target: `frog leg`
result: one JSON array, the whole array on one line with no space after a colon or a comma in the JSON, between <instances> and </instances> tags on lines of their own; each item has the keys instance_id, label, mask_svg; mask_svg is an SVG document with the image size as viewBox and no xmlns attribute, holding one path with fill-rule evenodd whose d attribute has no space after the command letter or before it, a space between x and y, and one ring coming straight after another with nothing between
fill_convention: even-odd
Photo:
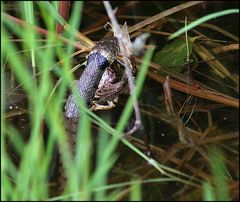
<instances>
[{"instance_id":1,"label":"frog leg","mask_svg":"<svg viewBox=\"0 0 240 202\"><path fill-rule=\"evenodd\" d=\"M97 103L99 102L97 101L93 101L91 108L90 106L90 111L106 110L109 110L115 107L116 107L116 103L118 102L118 96L112 101L106 101L107 103L107 105Z\"/></svg>"}]
</instances>

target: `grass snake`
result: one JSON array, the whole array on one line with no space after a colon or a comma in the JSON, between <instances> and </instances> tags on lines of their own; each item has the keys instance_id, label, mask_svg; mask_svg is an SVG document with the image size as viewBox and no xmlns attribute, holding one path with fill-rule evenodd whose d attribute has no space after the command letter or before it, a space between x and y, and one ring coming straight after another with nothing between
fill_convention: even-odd
<instances>
[{"instance_id":1,"label":"grass snake","mask_svg":"<svg viewBox=\"0 0 240 202\"><path fill-rule=\"evenodd\" d=\"M105 70L116 60L119 53L119 48L118 41L116 37L108 37L110 38L105 38L101 40L94 46L92 50L89 54L87 58L87 64L76 85L77 90L84 102L88 105L92 102L100 81ZM71 152L74 158L75 154L77 136L78 120L80 115L80 111L78 107L73 93L71 93L67 100L65 107L64 118L64 124L67 131L67 139L70 145ZM62 162L59 158L58 163L57 174L58 176L56 180L57 190L56 189L57 194L61 194L64 190L67 181L67 177Z\"/></svg>"}]
</instances>

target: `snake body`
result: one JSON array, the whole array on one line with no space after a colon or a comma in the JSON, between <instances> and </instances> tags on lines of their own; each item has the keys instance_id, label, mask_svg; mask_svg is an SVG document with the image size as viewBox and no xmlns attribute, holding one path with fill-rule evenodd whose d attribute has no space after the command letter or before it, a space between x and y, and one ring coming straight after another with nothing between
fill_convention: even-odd
<instances>
[{"instance_id":1,"label":"snake body","mask_svg":"<svg viewBox=\"0 0 240 202\"><path fill-rule=\"evenodd\" d=\"M95 46L91 52L90 53L87 60L87 65L84 71L81 76L77 82L77 88L79 93L81 97L88 106L92 101L102 76L106 68L114 62L117 58L119 52L118 41L117 43L117 38L113 37L110 38L107 38L103 39L97 44ZM66 117L70 118L79 116L79 111L72 93L69 97L65 106L65 111Z\"/></svg>"},{"instance_id":2,"label":"snake body","mask_svg":"<svg viewBox=\"0 0 240 202\"><path fill-rule=\"evenodd\" d=\"M92 102L102 76L107 67L109 66L116 60L119 53L119 47L117 38L113 37L108 37L110 38L105 38L101 40L93 47L92 51L88 55L86 68L85 68L76 85L77 90L84 102L88 105ZM65 106L64 120L64 124L68 134L67 138L70 145L70 147L73 157L75 156L77 133L78 120L80 115L80 112L75 99L72 92L69 97ZM67 178L66 174L64 170L62 162L60 160L60 164L58 167L58 174L59 176L57 180L58 188L57 192L62 193L66 184Z\"/></svg>"}]
</instances>

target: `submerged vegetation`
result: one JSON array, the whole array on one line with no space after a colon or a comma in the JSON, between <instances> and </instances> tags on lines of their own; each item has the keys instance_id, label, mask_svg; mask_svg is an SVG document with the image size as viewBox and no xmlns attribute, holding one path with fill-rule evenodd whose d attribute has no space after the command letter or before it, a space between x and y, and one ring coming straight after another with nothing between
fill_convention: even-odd
<instances>
[{"instance_id":1,"label":"submerged vegetation","mask_svg":"<svg viewBox=\"0 0 240 202\"><path fill-rule=\"evenodd\" d=\"M144 33L149 33L135 59L137 69L134 94L129 95L120 95L116 107L109 110L93 112L79 99L79 105L82 113L78 127L78 138L76 156L72 160L63 122L63 114L65 102L75 78L79 78L86 62L86 57L95 43L104 37L112 35L112 31L103 28L109 19L102 2L42 2L10 2L1 2L1 164L1 200L148 200L239 200L239 52L239 18L238 2L207 2L193 1L183 3L179 2L110 2L113 8L119 7L115 14L121 26L127 21L129 35L133 43ZM137 132L133 135L122 138L122 134L131 129L134 122L134 102L136 98L139 106L145 131L150 141L153 158L147 155L144 137ZM57 195L55 191L57 187L55 173L56 145L59 145L69 182L64 193ZM182 29L184 31L178 35L171 35Z\"/></svg>"}]
</instances>

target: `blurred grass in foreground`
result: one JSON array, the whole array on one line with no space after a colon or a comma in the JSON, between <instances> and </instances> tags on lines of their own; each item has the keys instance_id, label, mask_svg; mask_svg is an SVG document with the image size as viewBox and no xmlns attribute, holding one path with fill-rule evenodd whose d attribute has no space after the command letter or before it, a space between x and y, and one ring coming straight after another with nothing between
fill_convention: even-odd
<instances>
[{"instance_id":1,"label":"blurred grass in foreground","mask_svg":"<svg viewBox=\"0 0 240 202\"><path fill-rule=\"evenodd\" d=\"M205 201L216 201L214 200L221 201L230 201L230 197L228 187L229 189L228 180L229 177L224 163L224 156L221 150L220 149L216 147L212 147L211 151L210 152L211 164L210 164L213 177L213 185L210 184L210 182L204 182L203 187L203 197Z\"/></svg>"},{"instance_id":2,"label":"blurred grass in foreground","mask_svg":"<svg viewBox=\"0 0 240 202\"><path fill-rule=\"evenodd\" d=\"M66 138L66 133L63 123L63 109L67 91L74 79L70 72L72 68L72 58L68 57L75 51L73 45L69 43L63 43L56 35L55 26L57 22L61 22L57 9L53 10L53 5L58 6L58 2L48 3L40 2L34 3L28 2L17 2L20 13L18 17L36 25L44 26L48 33L45 37L45 41L36 40L44 38L37 31L28 26L19 26L2 14L1 35L1 93L4 92L4 72L9 69L23 89L28 99L28 109L30 124L30 139L24 143L23 136L17 127L4 118L5 112L6 99L2 93L1 112L1 189L2 193L1 200L107 200L117 200L123 188L131 186L130 200L141 200L141 183L178 181L198 186L202 185L202 181L193 178L182 172L160 164L149 158L137 148L126 140L120 140L159 171L159 178L145 181L134 179L125 183L113 184L108 185L108 175L117 158L115 151L120 139L119 137L122 133L129 119L133 107L133 103L139 96L153 52L150 48L146 54L136 80L136 87L135 92L129 99L118 122L116 130L112 128L108 122L101 119L95 114L89 111L78 95L78 103L82 111L82 115L79 121L79 135L76 156L74 161L72 161ZM55 143L59 143L63 156L64 163L69 181L66 192L60 196L53 198L49 196L48 174ZM100 127L97 143L97 161L95 171L90 173L93 145L91 130L91 121ZM81 20L83 2L74 2L69 24L72 30L78 30ZM9 139L20 159L20 164L18 168L7 152L7 141ZM42 126L44 120L49 128L47 145L44 144ZM76 40L75 31L63 33L71 41ZM53 75L61 80L57 89L54 88ZM11 38L23 39L21 43L17 44ZM26 66L25 57L32 63L31 67ZM227 193L222 193L222 199L228 199ZM4 11L4 3L1 2L2 13ZM191 178L193 182L187 182ZM38 18L35 13L39 13ZM60 60L64 62L58 64Z\"/></svg>"},{"instance_id":3,"label":"blurred grass in foreground","mask_svg":"<svg viewBox=\"0 0 240 202\"><path fill-rule=\"evenodd\" d=\"M96 191L97 188L106 186L108 173L115 161L117 157L114 153L119 141L118 135L122 133L122 131L128 120L125 119L120 130L116 131L108 124L89 111L79 98L79 104L83 112L79 123L79 138L75 160L71 161L68 145L65 138L66 132L63 126L63 107L67 89L73 81L73 76L69 74L72 62L69 56L73 53L74 49L71 44L65 44L56 37L55 26L55 16L59 16L56 9L55 12L47 12L45 8L49 6L49 10L52 9L52 4L41 2L36 3L30 2L18 2L20 10L20 14L19 18L26 19L28 23L37 25L43 23L48 31L45 42L40 42L37 40L42 38L39 33L28 26L21 27L12 21L3 16L2 21L2 27L1 40L4 45L2 49L1 62L1 77L2 87L1 91L4 92L4 73L8 67L25 92L28 100L28 111L30 119L30 137L26 144L23 140L23 136L15 125L7 121L4 117L5 101L5 96L1 95L3 99L1 115L1 170L2 176L1 187L2 193L1 200L70 200L89 200L94 198L96 200L105 200L113 198L118 193L108 195L104 189ZM48 171L55 142L60 144L63 155L64 162L69 180L67 191L63 195L52 199L49 198L48 177ZM100 131L98 145L97 166L94 173L90 173L93 145L91 134L91 127L90 120L96 123L102 128ZM81 17L82 2L76 2L73 6L73 10L69 20L71 28L77 30ZM16 167L6 150L7 139L9 139L18 155L20 163L19 168ZM41 127L44 120L48 126L49 130L47 145L44 145ZM52 79L52 75L62 78L61 82L57 89L51 97L54 86ZM22 43L18 46L11 39L12 34L18 39L23 39ZM71 32L63 33L71 40L75 40L75 35ZM32 61L32 67L27 67L24 61L24 57ZM138 198L139 189L134 188L136 194L132 193L133 198ZM33 15L39 11L41 19ZM58 59L64 61L63 63L56 65ZM4 10L4 4L2 3L3 12ZM131 112L130 103L128 107ZM22 49L26 52L21 53ZM109 133L116 134L111 136Z\"/></svg>"}]
</instances>

